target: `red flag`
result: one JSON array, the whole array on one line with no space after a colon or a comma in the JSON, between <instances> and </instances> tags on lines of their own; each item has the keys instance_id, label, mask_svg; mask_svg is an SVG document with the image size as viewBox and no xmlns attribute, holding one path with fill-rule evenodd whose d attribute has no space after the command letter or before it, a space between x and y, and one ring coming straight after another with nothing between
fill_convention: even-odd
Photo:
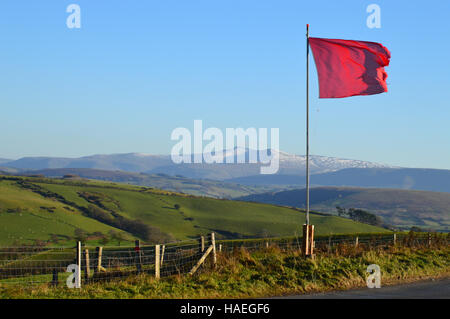
<instances>
[{"instance_id":1,"label":"red flag","mask_svg":"<svg viewBox=\"0 0 450 319\"><path fill-rule=\"evenodd\" d=\"M319 82L319 98L339 98L357 95L369 95L376 94L388 91L386 83L387 74L383 68L389 65L390 58L390 54L389 50L379 43L362 41L316 38L310 37L309 41L313 54L318 74Z\"/></svg>"}]
</instances>

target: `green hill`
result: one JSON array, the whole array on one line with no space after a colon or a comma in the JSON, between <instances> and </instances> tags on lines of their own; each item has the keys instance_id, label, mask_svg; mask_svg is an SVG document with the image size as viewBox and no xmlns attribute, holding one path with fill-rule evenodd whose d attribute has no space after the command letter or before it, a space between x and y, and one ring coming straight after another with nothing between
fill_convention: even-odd
<instances>
[{"instance_id":1,"label":"green hill","mask_svg":"<svg viewBox=\"0 0 450 319\"><path fill-rule=\"evenodd\" d=\"M366 188L338 187L317 187L311 189L310 195L312 208L326 213L336 213L336 206L347 208L358 208L367 210L382 217L386 223L402 228L408 229L413 226L440 231L450 231L450 193L409 190ZM302 208L305 202L306 194L305 189L293 190L252 195L240 198L241 200L291 206Z\"/></svg>"},{"instance_id":2,"label":"green hill","mask_svg":"<svg viewBox=\"0 0 450 319\"><path fill-rule=\"evenodd\" d=\"M61 178L68 175L75 176L82 178L121 183L125 183L133 185L151 187L182 193L199 196L207 196L217 198L228 198L239 197L259 193L288 189L288 187L264 186L250 186L213 180L203 179L194 179L181 176L172 176L165 174L150 174L120 171L114 171L85 168L61 168L57 169L48 169L29 171L24 172L20 174L9 173L8 175L43 175L44 177Z\"/></svg>"},{"instance_id":3,"label":"green hill","mask_svg":"<svg viewBox=\"0 0 450 319\"><path fill-rule=\"evenodd\" d=\"M63 242L73 241L75 229L80 228L92 235L88 239L96 241L95 232L107 233L111 231L121 232L129 241L139 237L148 242L159 242L178 239L185 239L215 231L219 238L249 238L254 237L296 235L305 219L304 213L298 210L274 205L198 197L143 187L95 181L54 179L26 177L0 176L0 245L10 245L15 242L32 242L37 239L44 241L57 237ZM380 228L351 221L347 219L319 214L311 214L311 222L316 225L317 234L360 232L373 232L386 231Z\"/></svg>"}]
</instances>

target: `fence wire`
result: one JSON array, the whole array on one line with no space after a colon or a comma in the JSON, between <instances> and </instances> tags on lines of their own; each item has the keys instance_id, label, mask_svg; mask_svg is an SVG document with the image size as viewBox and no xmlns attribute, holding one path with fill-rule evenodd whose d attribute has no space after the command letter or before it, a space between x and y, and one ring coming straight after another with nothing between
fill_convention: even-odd
<instances>
[{"instance_id":1,"label":"fence wire","mask_svg":"<svg viewBox=\"0 0 450 319\"><path fill-rule=\"evenodd\" d=\"M12 247L0 247L0 285L7 284L27 285L34 284L46 284L54 286L65 286L67 280L71 273L66 271L68 266L72 264L81 264L81 284L123 279L132 275L145 274L162 277L189 273L213 243L211 236L206 236L202 239L196 239L158 245L104 247L82 246L79 261L76 247L36 247L32 246ZM448 245L450 234L437 234L397 233L389 234L371 235L367 234L353 235L317 236L314 241L314 248L316 253L332 252L345 247L357 246L361 249L369 249L391 245L416 246ZM218 253L223 252L231 252L237 249L244 248L249 251L263 250L272 247L285 251L294 250L301 250L302 237L285 237L281 238L247 239L241 240L220 240L215 242L215 249Z\"/></svg>"}]
</instances>

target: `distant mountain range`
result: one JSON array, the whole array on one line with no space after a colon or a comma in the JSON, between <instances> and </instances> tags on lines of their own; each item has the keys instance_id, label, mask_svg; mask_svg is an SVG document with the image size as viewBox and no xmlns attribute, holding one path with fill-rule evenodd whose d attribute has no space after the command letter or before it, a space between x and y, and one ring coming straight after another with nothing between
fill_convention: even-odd
<instances>
[{"instance_id":1,"label":"distant mountain range","mask_svg":"<svg viewBox=\"0 0 450 319\"><path fill-rule=\"evenodd\" d=\"M333 187L317 187L310 190L310 199L311 209L322 212L335 214L337 213L336 206L344 208L357 208L364 209L381 216L386 223L405 229L409 229L413 226L417 226L425 229L432 229L440 231L450 231L450 195L449 193L408 190L365 188ZM272 204L302 208L305 208L306 198L306 193L305 189L291 190L250 195L237 199L239 200Z\"/></svg>"},{"instance_id":2,"label":"distant mountain range","mask_svg":"<svg viewBox=\"0 0 450 319\"><path fill-rule=\"evenodd\" d=\"M0 165L4 163L7 163L13 161L9 159L0 158Z\"/></svg>"},{"instance_id":3,"label":"distant mountain range","mask_svg":"<svg viewBox=\"0 0 450 319\"><path fill-rule=\"evenodd\" d=\"M137 153L102 155L95 155L77 158L35 157L26 157L12 161L0 162L0 166L25 170L36 170L62 168L88 168L106 170L119 170L129 172L156 174L161 173L172 175L181 175L190 178L223 180L251 176L259 174L261 164L248 164L250 149L235 148L234 150L225 151L223 155L224 159L234 157L234 164L174 164L169 155L152 155ZM312 174L330 172L348 168L383 168L391 166L371 162L313 155L310 159L310 170ZM301 176L305 174L306 156L294 155L278 151L280 167L278 174L283 175L297 175ZM237 158L241 154L248 160L246 164L237 163ZM272 156L276 151L272 150Z\"/></svg>"},{"instance_id":4,"label":"distant mountain range","mask_svg":"<svg viewBox=\"0 0 450 319\"><path fill-rule=\"evenodd\" d=\"M130 172L143 172L148 171L160 166L164 166L171 162L169 156L149 155L144 155L136 153L131 153L127 154L95 155L77 158L43 157L26 157L16 160L2 163L1 166L30 170L64 168L91 168L107 170L120 170Z\"/></svg>"},{"instance_id":5,"label":"distant mountain range","mask_svg":"<svg viewBox=\"0 0 450 319\"><path fill-rule=\"evenodd\" d=\"M136 153L104 155L97 155L75 158L30 157L12 161L0 160L0 174L19 175L43 175L47 177L63 177L65 176L70 179L83 178L125 183L151 187L195 195L222 198L238 198L245 201L255 201L273 204L303 207L305 202L304 190L291 190L305 185L305 156L294 155L278 152L280 168L278 174L270 175L259 174L260 164L174 164L169 155L152 155ZM335 213L335 206L366 209L383 217L386 223L405 228L414 226L445 231L450 231L450 170L393 167L388 165L362 161L320 156L310 156L311 186L327 186L312 188L311 203L314 210L331 213ZM235 149L223 153L224 158L234 157L235 163L237 155L244 155L248 162L249 149Z\"/></svg>"},{"instance_id":6,"label":"distant mountain range","mask_svg":"<svg viewBox=\"0 0 450 319\"><path fill-rule=\"evenodd\" d=\"M91 169L95 171L82 171L83 177L99 179L126 182L131 179L133 184L157 187L164 186L171 190L180 191L186 190L191 194L192 188L173 189L179 185L180 180L169 180L166 175L163 183L160 174L169 175L178 179L187 178L183 185L205 184L207 179L211 188L213 181L220 181L227 190L208 192L206 186L202 188L203 192L194 194L218 197L239 196L246 195L245 191L241 194L241 189L251 189L250 195L259 189L267 190L274 189L281 190L292 186L305 187L305 170L306 156L294 155L279 151L279 170L277 174L269 175L260 174L260 164L248 164L250 149L236 148L222 153L224 161L232 156L235 164L175 164L169 155L153 155L137 153L102 155L95 155L77 158L37 157L27 157L15 160L0 159L0 173L15 174L39 170L60 169ZM364 161L314 155L310 157L311 186L338 186L392 188L450 192L450 170L393 167L388 165ZM236 163L239 155L243 155L247 163ZM110 173L99 173L99 169ZM46 175L53 173L49 171L42 174ZM240 191L230 192L231 188ZM272 150L272 156L278 151Z\"/></svg>"}]
</instances>

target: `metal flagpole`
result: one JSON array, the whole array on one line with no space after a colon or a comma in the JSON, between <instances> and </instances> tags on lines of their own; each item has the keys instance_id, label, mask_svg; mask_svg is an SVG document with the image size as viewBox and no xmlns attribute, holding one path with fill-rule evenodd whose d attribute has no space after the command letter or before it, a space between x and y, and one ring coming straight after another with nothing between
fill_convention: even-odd
<instances>
[{"instance_id":1,"label":"metal flagpole","mask_svg":"<svg viewBox=\"0 0 450 319\"><path fill-rule=\"evenodd\" d=\"M307 51L306 58L306 225L309 225L309 195L310 178L309 177L309 23L306 26L306 53Z\"/></svg>"}]
</instances>

